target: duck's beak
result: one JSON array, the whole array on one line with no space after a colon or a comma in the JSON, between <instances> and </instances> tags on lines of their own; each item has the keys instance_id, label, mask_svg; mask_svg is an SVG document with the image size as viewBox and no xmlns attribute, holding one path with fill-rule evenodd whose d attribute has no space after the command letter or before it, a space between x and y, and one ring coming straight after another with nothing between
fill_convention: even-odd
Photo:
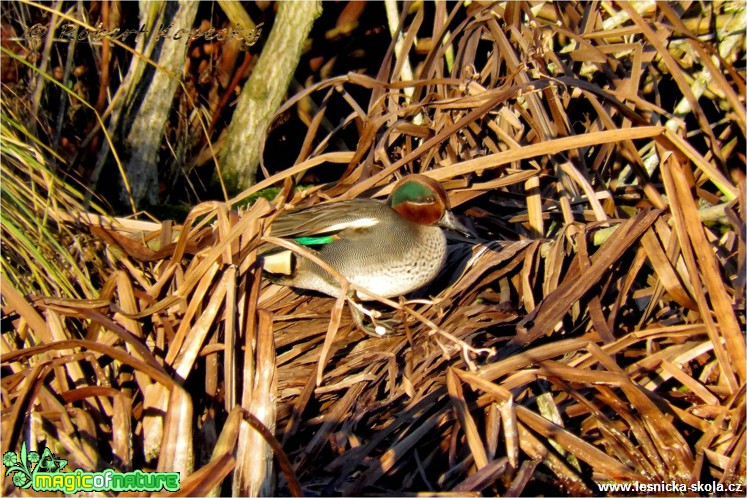
<instances>
[{"instance_id":1,"label":"duck's beak","mask_svg":"<svg viewBox=\"0 0 747 498\"><path fill-rule=\"evenodd\" d=\"M475 238L475 234L460 222L450 210L445 210L444 214L440 220L439 219L438 225L444 228L447 228L460 233L466 237L471 238Z\"/></svg>"}]
</instances>

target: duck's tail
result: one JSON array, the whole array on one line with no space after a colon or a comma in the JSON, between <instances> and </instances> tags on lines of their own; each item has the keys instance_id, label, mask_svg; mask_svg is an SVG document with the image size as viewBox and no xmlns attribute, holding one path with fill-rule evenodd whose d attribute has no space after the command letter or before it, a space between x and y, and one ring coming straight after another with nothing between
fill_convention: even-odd
<instances>
[{"instance_id":1,"label":"duck's tail","mask_svg":"<svg viewBox=\"0 0 747 498\"><path fill-rule=\"evenodd\" d=\"M271 281L275 275L280 278L284 276L293 276L297 265L297 256L292 252L286 249L276 248L260 254L263 259L263 269Z\"/></svg>"}]
</instances>

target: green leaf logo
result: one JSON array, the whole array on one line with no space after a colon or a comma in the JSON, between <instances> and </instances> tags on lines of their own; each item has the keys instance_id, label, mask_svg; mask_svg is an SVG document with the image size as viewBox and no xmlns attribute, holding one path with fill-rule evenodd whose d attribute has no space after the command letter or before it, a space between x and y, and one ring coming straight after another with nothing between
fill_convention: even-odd
<instances>
[{"instance_id":1,"label":"green leaf logo","mask_svg":"<svg viewBox=\"0 0 747 498\"><path fill-rule=\"evenodd\" d=\"M12 480L15 486L24 489L31 487L32 465L39 461L39 455L36 451L27 452L25 440L21 445L20 460L18 455L10 451L6 452L3 456L3 463L7 468L5 476L12 474Z\"/></svg>"},{"instance_id":2,"label":"green leaf logo","mask_svg":"<svg viewBox=\"0 0 747 498\"><path fill-rule=\"evenodd\" d=\"M20 454L8 451L3 454L3 464L6 468L5 476L12 475L12 483L19 488L26 489L30 487L33 481L33 477L39 472L52 473L60 472L66 467L68 463L66 459L58 458L53 454L49 448L45 448L40 456L37 451L27 451L26 443L24 441L21 447Z\"/></svg>"}]
</instances>

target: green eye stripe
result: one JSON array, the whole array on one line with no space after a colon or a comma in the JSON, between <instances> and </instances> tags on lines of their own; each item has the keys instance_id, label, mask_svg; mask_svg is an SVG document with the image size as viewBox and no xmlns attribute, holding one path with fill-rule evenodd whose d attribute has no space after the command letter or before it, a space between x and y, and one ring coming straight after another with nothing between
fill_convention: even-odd
<instances>
[{"instance_id":1,"label":"green eye stripe","mask_svg":"<svg viewBox=\"0 0 747 498\"><path fill-rule=\"evenodd\" d=\"M430 187L417 182L408 182L399 186L393 193L391 203L394 206L398 205L404 202L426 202L430 203L435 202L432 189Z\"/></svg>"}]
</instances>

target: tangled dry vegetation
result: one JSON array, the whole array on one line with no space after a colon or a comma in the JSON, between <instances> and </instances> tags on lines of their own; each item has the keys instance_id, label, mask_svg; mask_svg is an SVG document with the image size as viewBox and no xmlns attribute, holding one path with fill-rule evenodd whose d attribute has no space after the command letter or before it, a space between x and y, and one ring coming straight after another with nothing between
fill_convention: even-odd
<instances>
[{"instance_id":1,"label":"tangled dry vegetation","mask_svg":"<svg viewBox=\"0 0 747 498\"><path fill-rule=\"evenodd\" d=\"M353 73L323 81L290 99L278 113L286 112L313 93L322 103L340 93L352 109L342 128L357 126L360 142L355 152L329 152L321 127L326 103L318 109L295 167L268 178L229 203L209 202L196 206L183 225L83 220L96 240L105 242L110 272L94 300L27 296L3 273L3 325L2 359L3 453L30 436L66 455L73 468L182 470L182 493L192 495L222 492L328 495L399 494L420 491L514 495L540 492L597 495L599 482L743 483L745 479L745 139L744 6L732 4L571 2L554 4L511 2L497 5L437 6L434 25L423 24L423 9L403 14L404 28L396 52L392 46L376 78ZM418 299L380 304L403 322L401 333L377 340L356 330L343 301L279 287L262 279L256 250L279 210L366 195L385 196L397 177L415 171L443 181L456 212L467 215L481 239L453 241L448 268ZM338 183L293 193L292 178L328 163L349 164ZM238 202L269 185L285 185L278 199L235 210ZM369 108L361 108L347 93L354 85L370 90ZM408 81L409 60L396 54L425 54ZM269 451L275 454L276 487L266 478Z\"/></svg>"}]
</instances>

